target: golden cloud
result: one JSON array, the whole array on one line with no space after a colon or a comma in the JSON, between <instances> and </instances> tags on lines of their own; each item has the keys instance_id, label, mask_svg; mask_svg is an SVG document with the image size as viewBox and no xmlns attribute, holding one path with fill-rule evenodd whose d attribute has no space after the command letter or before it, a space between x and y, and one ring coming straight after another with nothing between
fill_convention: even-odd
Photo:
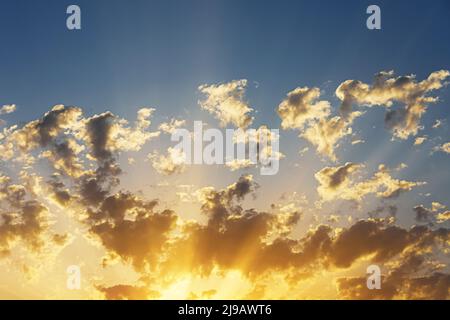
<instances>
[{"instance_id":1,"label":"golden cloud","mask_svg":"<svg viewBox=\"0 0 450 320\"><path fill-rule=\"evenodd\" d=\"M240 80L235 80L227 83L208 85L206 84L202 85L198 88L201 93L205 95L205 99L199 101L201 108L214 115L214 117L220 121L221 126L225 126L228 124L232 124L237 127L242 128L248 127L252 123L253 119L249 114L253 109L244 100L244 96L247 85L247 80L244 79Z\"/></svg>"},{"instance_id":2,"label":"golden cloud","mask_svg":"<svg viewBox=\"0 0 450 320\"><path fill-rule=\"evenodd\" d=\"M390 109L386 114L385 121L386 125L392 130L395 137L402 139L406 139L411 135L415 136L418 132L420 128L420 121L427 108L428 104L437 102L439 98L428 96L430 92L440 89L446 84L445 80L450 76L450 72L446 70L440 70L430 74L428 78L422 81L417 82L414 75L395 77L393 71L383 71L377 74L372 86L357 80L348 80L343 82L336 90L336 95L341 101L341 112L345 115L350 113L354 104L369 106L383 106ZM405 105L404 107L396 110L390 110L396 101Z\"/></svg>"},{"instance_id":3,"label":"golden cloud","mask_svg":"<svg viewBox=\"0 0 450 320\"><path fill-rule=\"evenodd\" d=\"M425 184L424 182L413 182L392 178L389 171L384 165L380 165L377 172L369 179L358 182L352 181L352 174L365 167L361 164L348 163L344 165L336 167L325 167L314 175L319 184L317 191L323 201L329 201L338 199L360 201L366 196L370 194L374 194L378 197L383 198L394 198L403 192L409 191L418 186Z\"/></svg>"}]
</instances>

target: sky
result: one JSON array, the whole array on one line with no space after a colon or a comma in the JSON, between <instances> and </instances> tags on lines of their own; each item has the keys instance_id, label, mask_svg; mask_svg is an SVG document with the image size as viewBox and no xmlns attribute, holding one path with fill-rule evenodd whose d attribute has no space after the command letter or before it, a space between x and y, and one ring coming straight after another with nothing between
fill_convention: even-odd
<instances>
[{"instance_id":1,"label":"sky","mask_svg":"<svg viewBox=\"0 0 450 320\"><path fill-rule=\"evenodd\" d=\"M448 1L244 1L230 0L148 1L141 0L49 1L1 0L0 5L0 227L0 299L174 299L264 299L449 299L450 281L448 262L450 186L449 102L450 56ZM189 165L182 162L169 137L177 129L193 130L194 121L203 121L205 128L278 129L279 154L272 154L280 164L276 175L262 175L258 164L238 163ZM375 264L383 271L382 289L366 290L366 267ZM81 7L81 30L68 30L66 8L73 3ZM381 30L368 30L366 8L373 3L381 8ZM67 288L68 266L79 266L82 286L75 290Z\"/></svg>"}]
</instances>

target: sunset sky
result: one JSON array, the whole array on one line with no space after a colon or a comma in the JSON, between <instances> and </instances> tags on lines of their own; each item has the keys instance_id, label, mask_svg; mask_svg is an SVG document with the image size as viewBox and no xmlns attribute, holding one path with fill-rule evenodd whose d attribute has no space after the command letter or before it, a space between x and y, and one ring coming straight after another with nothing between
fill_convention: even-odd
<instances>
[{"instance_id":1,"label":"sunset sky","mask_svg":"<svg viewBox=\"0 0 450 320\"><path fill-rule=\"evenodd\" d=\"M368 30L366 9L373 1L279 1L233 0L145 1L141 0L49 1L1 0L0 13L0 299L449 299L450 187L450 38L449 1L375 1L381 8L382 30ZM203 121L206 128L279 129L279 173L261 176L260 166L241 162L221 165L188 165L180 162L170 138L177 127L193 131L195 121ZM366 289L366 267L378 265L383 274L381 290ZM66 8L73 3L81 8L81 30L66 29ZM68 266L78 266L81 271L81 289L67 289Z\"/></svg>"}]
</instances>

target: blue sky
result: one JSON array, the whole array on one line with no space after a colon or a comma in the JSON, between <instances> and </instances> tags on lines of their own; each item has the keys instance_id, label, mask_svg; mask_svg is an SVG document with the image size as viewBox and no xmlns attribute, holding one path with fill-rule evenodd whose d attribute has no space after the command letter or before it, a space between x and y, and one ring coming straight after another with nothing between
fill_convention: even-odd
<instances>
[{"instance_id":1,"label":"blue sky","mask_svg":"<svg viewBox=\"0 0 450 320\"><path fill-rule=\"evenodd\" d=\"M196 89L199 84L220 82L243 78L259 83L258 90L249 89L248 98L268 121L279 121L273 110L287 92L299 85L319 86L328 81L332 81L331 92L334 84L349 78L370 81L373 74L381 70L393 69L399 74L416 73L419 79L438 69L448 67L450 54L450 43L447 38L450 25L448 14L450 7L449 1L377 1L382 10L382 31L368 31L365 26L367 1L168 1L28 1L1 1L0 8L1 69L0 100L4 103L16 103L20 108L16 116L36 116L56 102L81 105L94 111L107 108L120 114L142 105L152 104L158 106L161 114L186 107L194 108L197 100ZM82 31L68 31L65 26L66 7L75 3L81 6L82 14Z\"/></svg>"}]
</instances>

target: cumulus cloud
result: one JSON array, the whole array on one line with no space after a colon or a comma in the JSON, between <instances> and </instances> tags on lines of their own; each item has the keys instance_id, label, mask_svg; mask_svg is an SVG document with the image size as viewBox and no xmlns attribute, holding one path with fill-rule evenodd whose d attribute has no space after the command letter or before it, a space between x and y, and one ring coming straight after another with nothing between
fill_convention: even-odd
<instances>
[{"instance_id":1,"label":"cumulus cloud","mask_svg":"<svg viewBox=\"0 0 450 320\"><path fill-rule=\"evenodd\" d=\"M438 214L437 217L437 221L438 223L442 223L446 222L450 220L450 210L449 212L448 210Z\"/></svg>"},{"instance_id":2,"label":"cumulus cloud","mask_svg":"<svg viewBox=\"0 0 450 320\"><path fill-rule=\"evenodd\" d=\"M417 137L414 142L414 144L415 146L420 145L422 145L427 139L427 137Z\"/></svg>"},{"instance_id":3,"label":"cumulus cloud","mask_svg":"<svg viewBox=\"0 0 450 320\"><path fill-rule=\"evenodd\" d=\"M67 130L72 130L76 125L78 120L81 115L81 109L74 107L66 107L62 105L56 105L40 119L32 121L28 123L19 129L15 127L8 131L4 138L6 144L10 146L12 150L6 154L2 155L7 159L11 158L15 151L26 153L30 152L38 147L45 148L49 147L51 149L56 148L57 144L56 138Z\"/></svg>"},{"instance_id":4,"label":"cumulus cloud","mask_svg":"<svg viewBox=\"0 0 450 320\"><path fill-rule=\"evenodd\" d=\"M140 272L164 270L162 277L176 276L179 272L210 273L217 264L225 269L238 262L236 250L243 254L253 246L264 248L263 238L271 235L286 234L286 227L295 225L299 217L297 212L284 212L282 216L243 209L240 204L246 196L252 194L258 186L250 175L243 176L236 182L219 191L212 188L204 188L197 193L202 211L208 218L207 224L203 225L193 221L182 223L181 230L176 231L178 218L174 212L169 210L156 211L157 201L145 201L129 193L119 193L106 197L96 210L90 210L86 223L90 226L90 232L99 239L108 252L131 264ZM261 252L264 256L269 257L276 253L278 245L283 248L281 243L267 252ZM127 292L129 288L134 292L130 287L120 287ZM122 294L109 297L122 297ZM280 228L280 233L274 232ZM246 272L252 272L249 268Z\"/></svg>"},{"instance_id":5,"label":"cumulus cloud","mask_svg":"<svg viewBox=\"0 0 450 320\"><path fill-rule=\"evenodd\" d=\"M162 248L168 239L168 233L174 228L177 218L174 212L170 210L156 211L157 201L145 201L130 193L118 193L107 197L100 204L97 209L89 211L87 222L90 226L90 232L98 238L106 249L122 259L131 263L139 270L151 267L153 263L157 262L160 257Z\"/></svg>"},{"instance_id":6,"label":"cumulus cloud","mask_svg":"<svg viewBox=\"0 0 450 320\"><path fill-rule=\"evenodd\" d=\"M148 158L152 163L153 168L159 173L164 175L168 175L177 174L184 172L186 168L186 155L180 149L169 147L166 155L161 155L156 151L148 155Z\"/></svg>"},{"instance_id":7,"label":"cumulus cloud","mask_svg":"<svg viewBox=\"0 0 450 320\"><path fill-rule=\"evenodd\" d=\"M185 125L186 121L184 120L172 119L168 122L164 122L160 124L158 128L163 132L165 133L172 134L176 131L175 130Z\"/></svg>"},{"instance_id":8,"label":"cumulus cloud","mask_svg":"<svg viewBox=\"0 0 450 320\"><path fill-rule=\"evenodd\" d=\"M276 219L276 215L256 211L236 208L237 195L228 188L217 193L211 189L211 196L205 199L203 210L210 217L206 225L191 223L184 225L181 236L170 244L165 251L165 259L160 266L163 271L162 277L168 281L186 273L191 275L208 276L216 270L239 270L256 285L264 283L263 279L276 272L282 272L289 278L294 279L298 276L305 277L313 276L318 270L339 270L349 268L370 256L372 261L388 265L404 259L411 252L423 253L444 246L450 236L447 229L431 230L425 227L414 227L406 229L386 223L382 220L362 220L349 227L336 232L333 228L323 225L309 231L299 239L288 238L285 233L280 233L269 241L267 239L273 230L278 228L279 222L291 227L298 222L298 216L292 215L282 222ZM400 292L409 292L411 297L432 298L438 293L448 294L449 283L444 280L449 274L430 272L418 277L402 271L401 280L394 288ZM363 282L349 278L339 279L338 284L341 297L365 297L369 299L380 297L382 291L375 290L368 292L365 285L366 277ZM420 285L413 292L409 291L411 283L419 285L422 280L430 284L425 286L431 291L423 290L424 286ZM394 268L390 274L391 278L399 274L398 268ZM294 286L296 281L292 280L287 282ZM383 281L383 288L391 288ZM433 280L437 287L432 289ZM248 181L243 183L248 186Z\"/></svg>"},{"instance_id":9,"label":"cumulus cloud","mask_svg":"<svg viewBox=\"0 0 450 320\"><path fill-rule=\"evenodd\" d=\"M16 109L16 105L12 104L13 105L3 105L0 109L0 115L9 114L15 111ZM7 122L1 119L0 120L0 125L5 125L6 123Z\"/></svg>"},{"instance_id":10,"label":"cumulus cloud","mask_svg":"<svg viewBox=\"0 0 450 320\"><path fill-rule=\"evenodd\" d=\"M414 75L395 77L393 71L383 71L377 74L372 85L367 84L357 80L348 80L343 82L336 90L336 95L341 101L341 113L344 115L351 114L353 104L368 106L383 106L388 108L385 118L385 125L392 130L395 137L402 139L417 135L420 128L420 121L429 104L437 102L439 98L428 96L430 92L440 89L446 84L445 80L450 76L450 72L446 70L440 70L430 74L428 78L422 81L417 82ZM397 102L405 105L401 108L391 110L392 106Z\"/></svg>"},{"instance_id":11,"label":"cumulus cloud","mask_svg":"<svg viewBox=\"0 0 450 320\"><path fill-rule=\"evenodd\" d=\"M426 254L409 252L403 255L402 259L396 262L394 266L383 276L381 289L377 290L368 290L366 283L367 277L348 277L338 279L339 296L343 299L360 299L364 300L375 299L406 299L410 300L415 299L442 300L449 299L450 295L450 275L439 270L435 263Z\"/></svg>"},{"instance_id":12,"label":"cumulus cloud","mask_svg":"<svg viewBox=\"0 0 450 320\"><path fill-rule=\"evenodd\" d=\"M247 84L247 80L243 79L244 80L235 80L227 83L207 85L207 84L202 85L198 88L201 93L205 95L204 99L199 101L201 108L207 111L220 121L221 126L225 127L226 125L231 124L237 127L242 128L248 127L252 123L253 119L249 114L253 110L244 99L245 91Z\"/></svg>"},{"instance_id":13,"label":"cumulus cloud","mask_svg":"<svg viewBox=\"0 0 450 320\"><path fill-rule=\"evenodd\" d=\"M14 104L10 105L3 105L0 109L0 115L8 114L13 113L16 109L16 105Z\"/></svg>"},{"instance_id":14,"label":"cumulus cloud","mask_svg":"<svg viewBox=\"0 0 450 320\"><path fill-rule=\"evenodd\" d=\"M127 121L119 118L110 112L106 112L92 117L85 120L85 128L79 134L79 138L87 140L92 150L91 157L103 161L110 157L114 152L129 151L139 151L146 142L155 137L159 136L159 131L153 132L147 131L151 123L150 119L154 111L152 108L141 108L137 114L137 119L134 127L127 126Z\"/></svg>"},{"instance_id":15,"label":"cumulus cloud","mask_svg":"<svg viewBox=\"0 0 450 320\"><path fill-rule=\"evenodd\" d=\"M277 111L282 121L281 124L283 129L298 129L301 137L307 140L316 147L318 153L334 161L338 160L335 151L339 146L341 140L352 133L352 126L355 119L363 114L352 110L352 105L375 106L383 106L388 108L385 119L386 126L392 130L395 137L406 139L411 135L415 136L421 127L420 122L421 118L426 111L429 104L437 102L439 98L428 95L433 91L440 89L446 84L445 80L450 76L450 72L445 70L434 72L426 79L420 82L416 82L414 75L398 77L394 77L394 72L381 72L376 75L372 86L356 80L348 80L339 85L334 94L341 100L340 115L332 116L330 103L325 100L320 100L321 91L317 88L299 87L288 93L287 97L278 107ZM420 137L415 141L417 146L425 141L425 137ZM394 103L402 103L403 107L394 109Z\"/></svg>"},{"instance_id":16,"label":"cumulus cloud","mask_svg":"<svg viewBox=\"0 0 450 320\"><path fill-rule=\"evenodd\" d=\"M335 266L342 267L348 267L359 258L373 254L372 261L378 263L387 261L408 249L412 250L413 248L417 250L427 248L435 244L444 243L449 240L449 233L447 229L442 229L434 231L423 227L413 227L407 230L397 226L389 225L379 221L368 221L360 220L348 229L338 235L331 248L330 259Z\"/></svg>"},{"instance_id":17,"label":"cumulus cloud","mask_svg":"<svg viewBox=\"0 0 450 320\"><path fill-rule=\"evenodd\" d=\"M54 200L54 201L60 205L60 206L65 207L71 202L74 196L71 193L70 189L65 186L61 179L60 175L56 174L54 174L48 182L48 185L52 194L51 196Z\"/></svg>"},{"instance_id":18,"label":"cumulus cloud","mask_svg":"<svg viewBox=\"0 0 450 320\"><path fill-rule=\"evenodd\" d=\"M116 116L109 111L89 118L82 118L82 112L80 108L72 107L66 107L59 105L53 108L50 112L46 113L42 119L30 122L23 127L10 133L5 139L22 152L31 151L38 147L44 150L40 153L40 157L48 159L57 171L65 176L74 178L79 193L83 201L92 204L100 202L112 187L118 184L117 176L122 172L117 163L117 157L121 152L130 151L138 151L149 140L159 135L159 132L152 132L148 130L151 123L150 119L155 109L143 108L138 111L134 127L129 127L127 121ZM54 189L55 200L63 206L69 199L67 192L59 188L59 182L52 181L49 185ZM88 160L97 164L96 169L86 168Z\"/></svg>"},{"instance_id":19,"label":"cumulus cloud","mask_svg":"<svg viewBox=\"0 0 450 320\"><path fill-rule=\"evenodd\" d=\"M49 209L38 200L29 185L15 184L10 177L0 174L0 257L8 256L15 247L20 244L25 246L31 253L40 253L44 247L49 247L53 243L57 245L64 244L65 237L60 235L54 234L49 230L50 223L49 214ZM52 242L51 239L56 240Z\"/></svg>"},{"instance_id":20,"label":"cumulus cloud","mask_svg":"<svg viewBox=\"0 0 450 320\"><path fill-rule=\"evenodd\" d=\"M334 151L339 147L340 140L352 133L352 125L354 120L363 114L360 112L351 112L346 117L340 116L331 116L331 106L329 102L325 100L319 100L321 94L320 89L316 88L300 87L288 93L287 99L282 101L277 110L278 114L282 121L282 128L287 129L298 129L300 132L299 136L305 139L315 146L318 153L334 161L338 160Z\"/></svg>"},{"instance_id":21,"label":"cumulus cloud","mask_svg":"<svg viewBox=\"0 0 450 320\"><path fill-rule=\"evenodd\" d=\"M180 239L167 248L168 260L162 263L167 276L173 273L185 272L207 275L218 267L224 270L231 269L238 269L249 277L255 279L269 272L281 271L289 273L313 274L317 268L348 268L367 256L371 256L373 261L381 263L393 259L406 252L422 250L439 245L449 239L449 233L445 228L434 231L424 227L414 227L408 230L388 223L382 220L362 220L349 227L338 232L329 226L321 225L309 231L302 237L298 239L290 237L292 229L299 221L299 212L295 210L285 211L281 219L278 214L271 214L243 208L241 202L248 195L252 194L256 187L251 176L242 176L238 182L218 191L213 188L206 188L199 194L202 210L209 218L205 226L193 222L184 225Z\"/></svg>"},{"instance_id":22,"label":"cumulus cloud","mask_svg":"<svg viewBox=\"0 0 450 320\"><path fill-rule=\"evenodd\" d=\"M450 142L446 142L448 143L445 143L441 145L434 148L434 151L440 151L446 153L450 153Z\"/></svg>"},{"instance_id":23,"label":"cumulus cloud","mask_svg":"<svg viewBox=\"0 0 450 320\"><path fill-rule=\"evenodd\" d=\"M83 165L79 158L79 154L85 149L83 145L78 144L78 143L75 139L67 138L67 140L59 142L55 142L50 150L43 151L40 156L49 160L57 171L62 172L70 176L79 177L83 172Z\"/></svg>"},{"instance_id":24,"label":"cumulus cloud","mask_svg":"<svg viewBox=\"0 0 450 320\"><path fill-rule=\"evenodd\" d=\"M42 235L46 230L46 220L47 208L36 201L26 201L21 204L21 207L16 209L17 211L2 213L1 218L2 222L0 225L0 257L9 254L14 244L18 241L20 241L33 251L37 251L44 245L44 241Z\"/></svg>"},{"instance_id":25,"label":"cumulus cloud","mask_svg":"<svg viewBox=\"0 0 450 320\"><path fill-rule=\"evenodd\" d=\"M441 209L447 208L446 207L446 206L438 202L434 202L433 200L432 205L432 211L436 212L437 211Z\"/></svg>"},{"instance_id":26,"label":"cumulus cloud","mask_svg":"<svg viewBox=\"0 0 450 320\"><path fill-rule=\"evenodd\" d=\"M110 112L106 112L101 114L93 116L84 120L84 125L77 134L78 138L86 143L88 147L87 159L97 162L97 169L86 171L83 175L77 182L82 201L91 205L96 205L102 201L106 196L111 188L119 183L117 176L122 172L116 161L117 154L120 150L116 142L119 132L123 132L123 121L118 121L115 115ZM141 117L141 121L137 126L137 131L146 120Z\"/></svg>"},{"instance_id":27,"label":"cumulus cloud","mask_svg":"<svg viewBox=\"0 0 450 320\"><path fill-rule=\"evenodd\" d=\"M315 123L299 135L307 140L316 147L318 153L328 157L335 162L337 158L334 150L339 147L339 141L346 136L352 134L352 130L351 126L354 119L361 114L356 112L347 120L340 116L337 116L330 119L323 119Z\"/></svg>"},{"instance_id":28,"label":"cumulus cloud","mask_svg":"<svg viewBox=\"0 0 450 320\"><path fill-rule=\"evenodd\" d=\"M247 159L232 159L234 160L227 161L225 164L226 167L230 168L231 171L234 171L251 167L255 165L251 160Z\"/></svg>"},{"instance_id":29,"label":"cumulus cloud","mask_svg":"<svg viewBox=\"0 0 450 320\"><path fill-rule=\"evenodd\" d=\"M281 124L283 129L300 129L304 127L307 122L314 120L319 120L328 117L331 112L331 107L329 102L324 100L318 100L320 96L320 89L318 88L299 87L288 93L287 98L280 103L277 110L278 114L282 120Z\"/></svg>"},{"instance_id":30,"label":"cumulus cloud","mask_svg":"<svg viewBox=\"0 0 450 320\"><path fill-rule=\"evenodd\" d=\"M79 176L82 171L82 165L78 157L79 153L85 148L78 143L74 137L75 132L79 125L82 112L80 108L74 107L66 107L62 105L56 105L40 119L29 122L21 128L14 126L8 130L4 131L3 138L2 154L0 156L5 160L9 160L14 158L14 160L24 160L29 163L35 162L32 152L38 149L42 150L40 157L48 159L53 164L54 168L68 175Z\"/></svg>"},{"instance_id":31,"label":"cumulus cloud","mask_svg":"<svg viewBox=\"0 0 450 320\"><path fill-rule=\"evenodd\" d=\"M225 159L225 166L229 168L232 171L253 167L260 165L264 166L268 166L272 165L272 161L278 161L286 157L283 153L279 151L279 143L280 137L277 131L270 130L267 126L263 125L254 131L254 129L246 131L240 130L235 131L232 139L234 144L238 144L245 149L243 157L239 156L235 158ZM251 155L250 153L251 147L256 154Z\"/></svg>"},{"instance_id":32,"label":"cumulus cloud","mask_svg":"<svg viewBox=\"0 0 450 320\"><path fill-rule=\"evenodd\" d=\"M291 229L298 221L298 214L293 214L287 219L279 221L274 215L254 210L245 210L236 202L237 198L227 192L231 189L227 188L219 192L211 189L204 199L202 208L209 218L207 225L190 224L186 225L181 238L169 250L169 259L164 265L165 274L184 272L208 275L216 268L239 270L255 281L270 273L281 271L294 277L295 273L307 277L313 275L316 270L349 268L360 261L370 256L372 261L382 263L390 261L410 251L425 252L431 248L442 246L449 238L448 229L431 230L424 227L415 227L407 229L392 225L382 220L362 220L347 228L338 231L326 225L322 225L310 230L302 237L297 239L288 237L286 232L275 232L276 236L267 241L274 229L278 230L280 223ZM243 180L244 189L248 191L249 181Z\"/></svg>"},{"instance_id":33,"label":"cumulus cloud","mask_svg":"<svg viewBox=\"0 0 450 320\"><path fill-rule=\"evenodd\" d=\"M50 196L59 206L66 206L76 196L85 204L96 206L107 196L111 189L119 183L118 176L122 172L116 160L121 152L139 151L146 142L159 135L159 131L151 132L149 129L154 108L142 108L138 111L134 126L129 126L126 120L118 117L109 111L84 119L81 108L60 105L56 105L39 119L28 122L20 128L16 126L3 130L0 136L2 143L0 149L1 153L0 157L4 160L11 160L26 163L30 169L36 158L34 154L38 155L37 159L47 159L55 171L52 179L47 182ZM71 179L71 189L64 187L64 179Z\"/></svg>"},{"instance_id":34,"label":"cumulus cloud","mask_svg":"<svg viewBox=\"0 0 450 320\"><path fill-rule=\"evenodd\" d=\"M422 205L414 207L414 211L416 214L416 218L415 216L416 221L421 222L429 222L432 220L433 216L433 215L432 211L427 209Z\"/></svg>"},{"instance_id":35,"label":"cumulus cloud","mask_svg":"<svg viewBox=\"0 0 450 320\"><path fill-rule=\"evenodd\" d=\"M374 194L378 197L387 199L397 197L400 193L409 191L416 187L424 184L424 182L414 182L396 179L391 176L389 171L384 165L380 165L378 169L371 178L357 182L353 181L352 176L355 172L359 171L364 167L362 164L346 163L345 165L336 167L325 167L314 175L319 184L317 191L323 201L329 201L338 199L360 201L366 196L370 194Z\"/></svg>"},{"instance_id":36,"label":"cumulus cloud","mask_svg":"<svg viewBox=\"0 0 450 320\"><path fill-rule=\"evenodd\" d=\"M431 224L436 223L444 223L450 219L450 212L443 210L447 207L437 202L432 202L431 208L427 208L423 205L414 206L413 210L415 213L415 218L417 222L422 223L427 223Z\"/></svg>"}]
</instances>

